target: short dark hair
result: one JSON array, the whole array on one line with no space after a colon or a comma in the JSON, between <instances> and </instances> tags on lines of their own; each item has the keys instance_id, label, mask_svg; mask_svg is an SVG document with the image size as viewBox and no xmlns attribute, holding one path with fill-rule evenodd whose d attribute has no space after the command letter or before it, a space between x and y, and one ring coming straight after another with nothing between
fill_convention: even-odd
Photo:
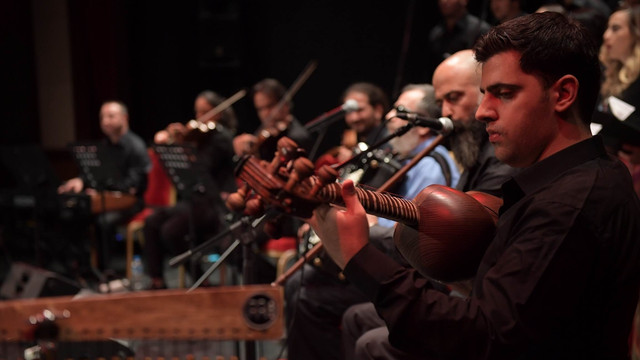
<instances>
[{"instance_id":1,"label":"short dark hair","mask_svg":"<svg viewBox=\"0 0 640 360\"><path fill-rule=\"evenodd\" d=\"M575 76L579 82L579 89L577 97L578 110L582 120L586 125L590 122L597 99L601 80L597 46L587 30L579 23L561 14L553 12L546 12L527 15L510 20L491 29L487 34L480 38L474 47L475 56L478 62L485 63L493 56L506 51L515 50L521 55L520 66L523 72L537 76L542 80L544 86L548 88L561 77L568 74Z\"/></svg>"},{"instance_id":2,"label":"short dark hair","mask_svg":"<svg viewBox=\"0 0 640 360\"><path fill-rule=\"evenodd\" d=\"M107 104L113 103L118 104L123 114L128 116L129 113L128 108L122 101L113 99L114 100L108 100L104 101L101 105L101 107Z\"/></svg>"},{"instance_id":3,"label":"short dark hair","mask_svg":"<svg viewBox=\"0 0 640 360\"><path fill-rule=\"evenodd\" d=\"M374 107L378 105L382 106L384 111L387 111L389 108L389 101L387 96L383 90L378 86L374 84L366 82L359 82L351 85L344 91L342 96L343 102L348 93L355 92L359 92L367 95L369 99L369 103Z\"/></svg>"},{"instance_id":4,"label":"short dark hair","mask_svg":"<svg viewBox=\"0 0 640 360\"><path fill-rule=\"evenodd\" d=\"M286 89L278 80L271 78L265 78L254 85L252 89L252 94L254 95L259 92L265 94L279 102L282 100L286 93Z\"/></svg>"},{"instance_id":5,"label":"short dark hair","mask_svg":"<svg viewBox=\"0 0 640 360\"><path fill-rule=\"evenodd\" d=\"M222 111L220 119L218 122L235 134L237 127L237 119L235 113L231 105ZM204 90L198 94L196 98L201 97L206 100L208 104L214 108L222 103L226 99L212 90Z\"/></svg>"}]
</instances>

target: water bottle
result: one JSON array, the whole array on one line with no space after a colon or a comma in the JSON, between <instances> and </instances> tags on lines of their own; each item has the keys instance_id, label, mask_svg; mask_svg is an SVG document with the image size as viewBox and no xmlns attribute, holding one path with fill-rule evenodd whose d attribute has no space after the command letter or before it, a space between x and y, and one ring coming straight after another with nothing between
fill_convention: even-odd
<instances>
[{"instance_id":1,"label":"water bottle","mask_svg":"<svg viewBox=\"0 0 640 360\"><path fill-rule=\"evenodd\" d=\"M131 281L131 286L132 290L136 291L143 290L145 286L145 277L143 265L140 255L134 255L131 265L132 274Z\"/></svg>"}]
</instances>

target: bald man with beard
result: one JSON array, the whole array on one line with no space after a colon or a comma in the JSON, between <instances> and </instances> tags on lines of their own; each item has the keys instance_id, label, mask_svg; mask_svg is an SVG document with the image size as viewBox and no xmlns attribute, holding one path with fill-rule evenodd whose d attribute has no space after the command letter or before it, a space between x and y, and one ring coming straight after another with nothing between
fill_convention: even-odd
<instances>
[{"instance_id":1,"label":"bald man with beard","mask_svg":"<svg viewBox=\"0 0 640 360\"><path fill-rule=\"evenodd\" d=\"M478 64L474 58L472 50L462 50L449 57L437 67L432 80L435 92L436 102L442 111L442 116L450 118L454 122L455 128L453 133L449 138L449 146L464 171L456 189L463 191L478 191L501 197L500 186L515 171L510 167L502 163L495 157L493 148L489 142L484 123L475 120L475 112L482 98L479 88L481 74Z\"/></svg>"}]
</instances>

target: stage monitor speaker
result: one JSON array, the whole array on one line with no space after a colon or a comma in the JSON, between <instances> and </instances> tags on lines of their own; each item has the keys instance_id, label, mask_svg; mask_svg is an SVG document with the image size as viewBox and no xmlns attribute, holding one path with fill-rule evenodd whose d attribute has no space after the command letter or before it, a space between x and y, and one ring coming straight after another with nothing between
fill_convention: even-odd
<instances>
[{"instance_id":1,"label":"stage monitor speaker","mask_svg":"<svg viewBox=\"0 0 640 360\"><path fill-rule=\"evenodd\" d=\"M21 299L71 295L75 295L81 290L81 286L73 281L53 272L24 263L14 262L5 280L0 288L0 298L5 299Z\"/></svg>"}]
</instances>

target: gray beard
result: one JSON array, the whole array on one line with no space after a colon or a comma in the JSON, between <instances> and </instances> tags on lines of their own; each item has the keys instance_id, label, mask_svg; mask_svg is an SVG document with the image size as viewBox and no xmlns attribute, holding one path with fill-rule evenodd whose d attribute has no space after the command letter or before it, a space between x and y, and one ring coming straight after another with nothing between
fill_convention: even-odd
<instances>
[{"instance_id":1,"label":"gray beard","mask_svg":"<svg viewBox=\"0 0 640 360\"><path fill-rule=\"evenodd\" d=\"M483 142L488 136L485 129L485 123L474 120L468 123L464 123L460 121L454 121L455 128L454 132L450 138L450 143L451 149L457 161L463 166L464 170L468 170L476 164L480 152L480 148Z\"/></svg>"}]
</instances>

